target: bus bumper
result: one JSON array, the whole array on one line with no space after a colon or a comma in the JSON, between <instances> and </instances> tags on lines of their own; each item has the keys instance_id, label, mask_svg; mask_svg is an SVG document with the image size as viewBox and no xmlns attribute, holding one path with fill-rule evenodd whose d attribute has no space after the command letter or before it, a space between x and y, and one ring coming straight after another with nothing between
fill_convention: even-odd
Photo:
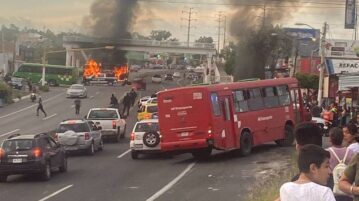
<instances>
[{"instance_id":1,"label":"bus bumper","mask_svg":"<svg viewBox=\"0 0 359 201\"><path fill-rule=\"evenodd\" d=\"M197 140L180 141L176 142L161 142L161 150L164 151L170 151L183 150L187 150L189 151L194 149L203 148L210 146L210 141L207 139L199 139Z\"/></svg>"}]
</instances>

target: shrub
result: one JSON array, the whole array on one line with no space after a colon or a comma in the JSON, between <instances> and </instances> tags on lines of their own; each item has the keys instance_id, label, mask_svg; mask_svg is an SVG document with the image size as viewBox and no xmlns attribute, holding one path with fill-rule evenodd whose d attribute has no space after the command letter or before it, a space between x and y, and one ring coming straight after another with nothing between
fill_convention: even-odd
<instances>
[{"instance_id":1,"label":"shrub","mask_svg":"<svg viewBox=\"0 0 359 201\"><path fill-rule=\"evenodd\" d=\"M12 90L8 85L3 82L0 82L0 99L2 99L6 102L4 103L10 103L14 102L12 100Z\"/></svg>"},{"instance_id":2,"label":"shrub","mask_svg":"<svg viewBox=\"0 0 359 201\"><path fill-rule=\"evenodd\" d=\"M47 85L43 85L45 86L39 86L39 90L45 92L49 92L49 86Z\"/></svg>"}]
</instances>

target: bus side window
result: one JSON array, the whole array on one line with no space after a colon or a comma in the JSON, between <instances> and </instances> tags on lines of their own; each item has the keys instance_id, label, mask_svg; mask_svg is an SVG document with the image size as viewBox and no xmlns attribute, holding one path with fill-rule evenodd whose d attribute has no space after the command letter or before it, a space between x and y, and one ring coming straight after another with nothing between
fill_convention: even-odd
<instances>
[{"instance_id":1,"label":"bus side window","mask_svg":"<svg viewBox=\"0 0 359 201\"><path fill-rule=\"evenodd\" d=\"M216 93L212 93L211 96L212 109L215 116L219 116L221 115L220 106L217 94Z\"/></svg>"},{"instance_id":2,"label":"bus side window","mask_svg":"<svg viewBox=\"0 0 359 201\"><path fill-rule=\"evenodd\" d=\"M234 98L235 108L236 112L245 112L249 110L248 105L246 91L244 90L239 90L234 92Z\"/></svg>"},{"instance_id":3,"label":"bus side window","mask_svg":"<svg viewBox=\"0 0 359 201\"><path fill-rule=\"evenodd\" d=\"M264 106L261 90L262 92L261 88L252 88L254 89L249 89L249 98L248 103L250 110L259 110L265 107Z\"/></svg>"},{"instance_id":4,"label":"bus side window","mask_svg":"<svg viewBox=\"0 0 359 201\"><path fill-rule=\"evenodd\" d=\"M285 106L290 104L290 96L288 88L286 85L281 85L283 86L278 86L276 87L277 89L279 99L279 103L281 106Z\"/></svg>"},{"instance_id":5,"label":"bus side window","mask_svg":"<svg viewBox=\"0 0 359 201\"><path fill-rule=\"evenodd\" d=\"M265 95L264 100L265 105L267 108L278 107L279 105L279 99L277 95L277 90L276 92L275 87L265 87L264 90Z\"/></svg>"}]
</instances>

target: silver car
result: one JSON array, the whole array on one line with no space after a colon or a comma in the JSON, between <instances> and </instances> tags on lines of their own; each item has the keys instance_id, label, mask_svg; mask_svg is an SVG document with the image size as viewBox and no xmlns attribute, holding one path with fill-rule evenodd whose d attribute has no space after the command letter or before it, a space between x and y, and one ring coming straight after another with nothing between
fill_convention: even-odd
<instances>
[{"instance_id":1,"label":"silver car","mask_svg":"<svg viewBox=\"0 0 359 201\"><path fill-rule=\"evenodd\" d=\"M76 151L86 151L89 155L93 155L97 151L102 151L104 147L101 132L100 133L101 128L96 126L93 122L84 120L66 120L61 122L56 132L55 137L59 144L63 145L63 146L67 152Z\"/></svg>"},{"instance_id":2,"label":"silver car","mask_svg":"<svg viewBox=\"0 0 359 201\"><path fill-rule=\"evenodd\" d=\"M79 84L74 84L70 86L67 90L66 95L68 98L71 97L79 97L86 98L87 96L87 89L83 86L85 85Z\"/></svg>"}]
</instances>

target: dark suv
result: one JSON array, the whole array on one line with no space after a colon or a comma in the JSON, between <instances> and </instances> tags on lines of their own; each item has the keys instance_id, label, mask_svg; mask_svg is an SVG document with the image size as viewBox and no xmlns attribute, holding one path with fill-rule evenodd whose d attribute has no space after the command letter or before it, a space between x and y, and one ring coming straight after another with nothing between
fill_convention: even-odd
<instances>
[{"instance_id":1,"label":"dark suv","mask_svg":"<svg viewBox=\"0 0 359 201\"><path fill-rule=\"evenodd\" d=\"M55 168L59 168L59 172L67 172L67 159L63 147L55 142L49 135L45 133L30 135L24 135L16 134L9 137L1 144L0 151L0 182L6 182L9 175L20 174L39 174L42 180L49 180L51 176L51 171Z\"/></svg>"}]
</instances>

